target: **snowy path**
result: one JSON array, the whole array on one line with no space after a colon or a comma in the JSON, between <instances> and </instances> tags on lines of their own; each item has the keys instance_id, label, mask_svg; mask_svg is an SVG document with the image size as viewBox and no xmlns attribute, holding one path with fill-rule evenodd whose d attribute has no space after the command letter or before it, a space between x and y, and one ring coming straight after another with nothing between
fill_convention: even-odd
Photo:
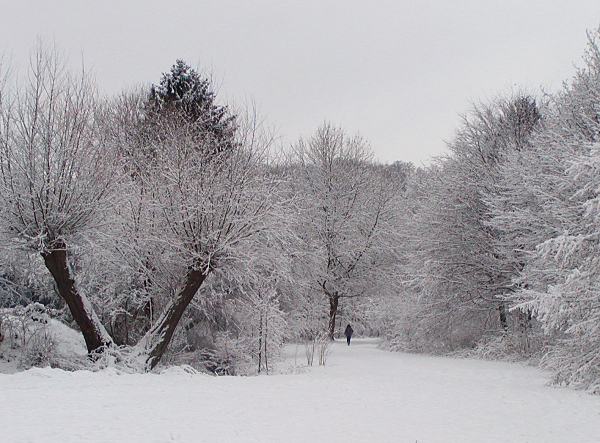
<instances>
[{"instance_id":1,"label":"snowy path","mask_svg":"<svg viewBox=\"0 0 600 443\"><path fill-rule=\"evenodd\" d=\"M172 371L162 375L117 375L113 372L95 373L37 369L12 375L0 375L0 441L4 443L29 442L317 442L481 443L486 442L600 443L600 398L573 391L546 387L544 374L533 368L509 364L390 353L378 350L374 342L357 340L349 349L344 343L335 343L326 367L299 374L255 377L213 377ZM302 361L304 350L298 347L298 362Z\"/></svg>"}]
</instances>

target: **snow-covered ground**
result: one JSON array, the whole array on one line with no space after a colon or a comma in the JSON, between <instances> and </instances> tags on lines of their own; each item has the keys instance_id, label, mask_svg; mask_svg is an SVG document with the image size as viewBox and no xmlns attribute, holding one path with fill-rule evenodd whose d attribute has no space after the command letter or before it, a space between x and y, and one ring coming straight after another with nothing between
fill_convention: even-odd
<instances>
[{"instance_id":1,"label":"snow-covered ground","mask_svg":"<svg viewBox=\"0 0 600 443\"><path fill-rule=\"evenodd\" d=\"M600 441L600 398L574 391L545 386L546 375L536 369L513 364L390 353L378 349L373 340L355 340L350 348L340 342L334 344L326 367L317 367L294 374L251 377L212 377L171 369L162 374L119 375L111 370L95 373L81 371L72 373L50 369L36 369L9 375L0 375L0 442L132 442L403 442L412 443L553 442L596 443ZM297 347L297 363L302 363L304 349ZM289 363L293 363L296 348L288 348Z\"/></svg>"}]
</instances>

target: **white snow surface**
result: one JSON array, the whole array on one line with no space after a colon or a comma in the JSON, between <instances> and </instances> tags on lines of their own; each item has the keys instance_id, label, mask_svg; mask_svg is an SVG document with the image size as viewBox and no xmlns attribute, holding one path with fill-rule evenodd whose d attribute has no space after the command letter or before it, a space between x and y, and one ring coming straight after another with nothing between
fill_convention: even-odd
<instances>
[{"instance_id":1,"label":"white snow surface","mask_svg":"<svg viewBox=\"0 0 600 443\"><path fill-rule=\"evenodd\" d=\"M43 324L35 322L29 324L28 334L32 334L36 327L39 335L45 329L48 334L52 339L56 346L53 354L55 358L60 360L81 359L85 359L87 355L87 351L84 339L81 333L54 319L49 319L48 324ZM19 371L19 359L22 355L22 348L18 346L13 350L10 345L11 340L7 338L0 342L0 374L5 373L13 373ZM14 341L19 345L22 335L19 330L19 337ZM0 429L0 442L3 442L2 435ZM0 424L3 420L0 416ZM29 339L32 336L28 335Z\"/></svg>"},{"instance_id":2,"label":"white snow surface","mask_svg":"<svg viewBox=\"0 0 600 443\"><path fill-rule=\"evenodd\" d=\"M5 443L30 442L157 442L405 442L409 443L556 442L596 443L600 441L600 398L576 391L546 386L547 375L537 369L516 364L385 352L377 348L376 340L354 340L350 347L341 342L334 343L326 367L316 367L295 373L250 377L214 377L172 368L160 374L119 374L116 370L67 372L56 369L34 369L10 375L0 375L0 441ZM304 356L303 346L289 346L287 350L287 363L293 367L295 353L299 366Z\"/></svg>"}]
</instances>

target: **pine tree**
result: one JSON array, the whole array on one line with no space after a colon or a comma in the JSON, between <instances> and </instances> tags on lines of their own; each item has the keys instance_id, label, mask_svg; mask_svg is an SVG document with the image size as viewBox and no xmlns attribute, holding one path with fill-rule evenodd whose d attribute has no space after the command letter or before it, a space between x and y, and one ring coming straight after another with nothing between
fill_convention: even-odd
<instances>
[{"instance_id":1,"label":"pine tree","mask_svg":"<svg viewBox=\"0 0 600 443\"><path fill-rule=\"evenodd\" d=\"M168 73L164 73L158 85L151 85L148 104L150 120L159 117L167 118L177 125L190 125L204 143L209 137L214 145L214 152L220 152L228 150L234 145L234 135L236 128L236 116L231 114L228 107L216 103L216 94L208 78L205 78L179 58Z\"/></svg>"}]
</instances>

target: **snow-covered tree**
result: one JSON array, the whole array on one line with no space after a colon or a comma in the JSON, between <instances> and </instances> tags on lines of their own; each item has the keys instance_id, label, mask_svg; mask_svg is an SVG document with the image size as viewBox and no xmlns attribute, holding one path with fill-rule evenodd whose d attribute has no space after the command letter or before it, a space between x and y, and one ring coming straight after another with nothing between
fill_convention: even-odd
<instances>
[{"instance_id":1,"label":"snow-covered tree","mask_svg":"<svg viewBox=\"0 0 600 443\"><path fill-rule=\"evenodd\" d=\"M202 76L182 60L177 60L168 73L164 73L159 83L151 87L148 103L148 118L152 126L156 118L163 120L168 117L175 124L179 123L195 127L197 136L202 138L211 137L213 142L209 145L205 143L198 143L198 146L210 147L218 151L232 148L236 126L236 117L229 110L227 106L216 104L216 94L209 79Z\"/></svg>"},{"instance_id":2,"label":"snow-covered tree","mask_svg":"<svg viewBox=\"0 0 600 443\"><path fill-rule=\"evenodd\" d=\"M558 381L597 390L600 377L600 349L598 345L598 301L596 283L598 271L597 260L598 251L597 232L598 155L600 86L600 51L598 47L598 33L591 33L584 68L579 69L572 81L566 83L562 91L550 98L543 129L534 139L531 148L526 151L515 153L503 168L497 195L489 200L494 212L490 225L502 233L515 260L521 263L520 273L515 280L517 287L507 298L516 310L529 313L540 321L545 331L555 341L545 361L555 371Z\"/></svg>"},{"instance_id":3,"label":"snow-covered tree","mask_svg":"<svg viewBox=\"0 0 600 443\"><path fill-rule=\"evenodd\" d=\"M173 275L177 282L175 290L161 315L142 340L138 347L147 353L150 367L155 366L164 352L185 310L206 278L215 271L222 270L248 250L248 243L252 243L267 227L266 222L273 203L272 199L274 182L269 176L263 162L269 140L262 139L252 121L237 132L235 148L220 152L210 149L197 149L198 140L194 128L189 126L171 125L167 120L161 130L167 135L159 140L156 151L156 162L142 179L148 182L147 188L154 190L150 204L158 218L150 234L157 245L165 245L163 260L169 260L176 271Z\"/></svg>"},{"instance_id":4,"label":"snow-covered tree","mask_svg":"<svg viewBox=\"0 0 600 443\"><path fill-rule=\"evenodd\" d=\"M253 250L252 242L267 229L266 219L272 207L274 182L264 162L269 139L262 136L255 122L249 119L238 124L228 149L221 149L223 141L196 123L184 124L170 117L154 118L151 136L135 125L112 128L114 113L97 103L93 87L87 78L74 78L65 71L57 55L38 50L33 57L28 83L18 88L12 96L2 93L0 147L0 196L4 209L0 216L2 233L13 242L38 252L84 336L90 353L112 346L113 342L82 287L103 293L97 282L106 276L114 298L131 283L117 281L107 270L144 268L144 277L151 277L154 292L160 295L162 310L134 349L148 368L154 367L163 355L183 314L208 276L224 270ZM131 141L150 148L153 156L124 155L132 152ZM144 102L129 102L133 123L139 123L137 105ZM149 263L147 252L160 251L159 257ZM99 252L87 247L91 239L101 246ZM83 253L75 257L74 250ZM139 129L142 136L134 136Z\"/></svg>"},{"instance_id":5,"label":"snow-covered tree","mask_svg":"<svg viewBox=\"0 0 600 443\"><path fill-rule=\"evenodd\" d=\"M87 76L75 77L67 73L61 60L55 52L47 51L40 46L31 57L29 74L24 84L11 91L3 91L0 112L0 199L3 209L0 213L0 227L7 238L40 254L55 283L57 292L66 303L74 319L82 332L90 352L111 344L112 340L99 320L89 300L77 286L70 262L72 246L83 241L93 232L102 226L114 200L113 190L118 178L118 161L112 148L103 139L97 120L96 92Z\"/></svg>"},{"instance_id":6,"label":"snow-covered tree","mask_svg":"<svg viewBox=\"0 0 600 443\"><path fill-rule=\"evenodd\" d=\"M329 309L327 330L330 338L334 337L339 304L341 299L359 297L387 290L391 279L386 266L394 262L386 256L395 252L393 221L398 185L388 170L373 163L368 145L363 139L346 135L342 130L325 123L309 140L300 140L293 150L292 169L294 173L290 179L299 198L297 202L297 234L301 241L298 260L302 266L304 289L310 293L321 293L327 301Z\"/></svg>"},{"instance_id":7,"label":"snow-covered tree","mask_svg":"<svg viewBox=\"0 0 600 443\"><path fill-rule=\"evenodd\" d=\"M404 322L406 328L418 332L420 345L414 343L409 346L441 350L473 345L488 330L498 329L506 331L509 327L508 313L502 295L513 290L512 278L518 271L504 257L498 247L499 234L488 225L490 215L486 197L494 193L500 166L511 152L525 149L540 117L535 101L527 96L519 95L508 99L500 99L489 105L478 106L467 116L455 139L449 146L451 153L448 157L441 159L432 167L413 176L409 197L411 210L405 218L404 250L406 279L413 287L416 309L409 310L415 317Z\"/></svg>"}]
</instances>

